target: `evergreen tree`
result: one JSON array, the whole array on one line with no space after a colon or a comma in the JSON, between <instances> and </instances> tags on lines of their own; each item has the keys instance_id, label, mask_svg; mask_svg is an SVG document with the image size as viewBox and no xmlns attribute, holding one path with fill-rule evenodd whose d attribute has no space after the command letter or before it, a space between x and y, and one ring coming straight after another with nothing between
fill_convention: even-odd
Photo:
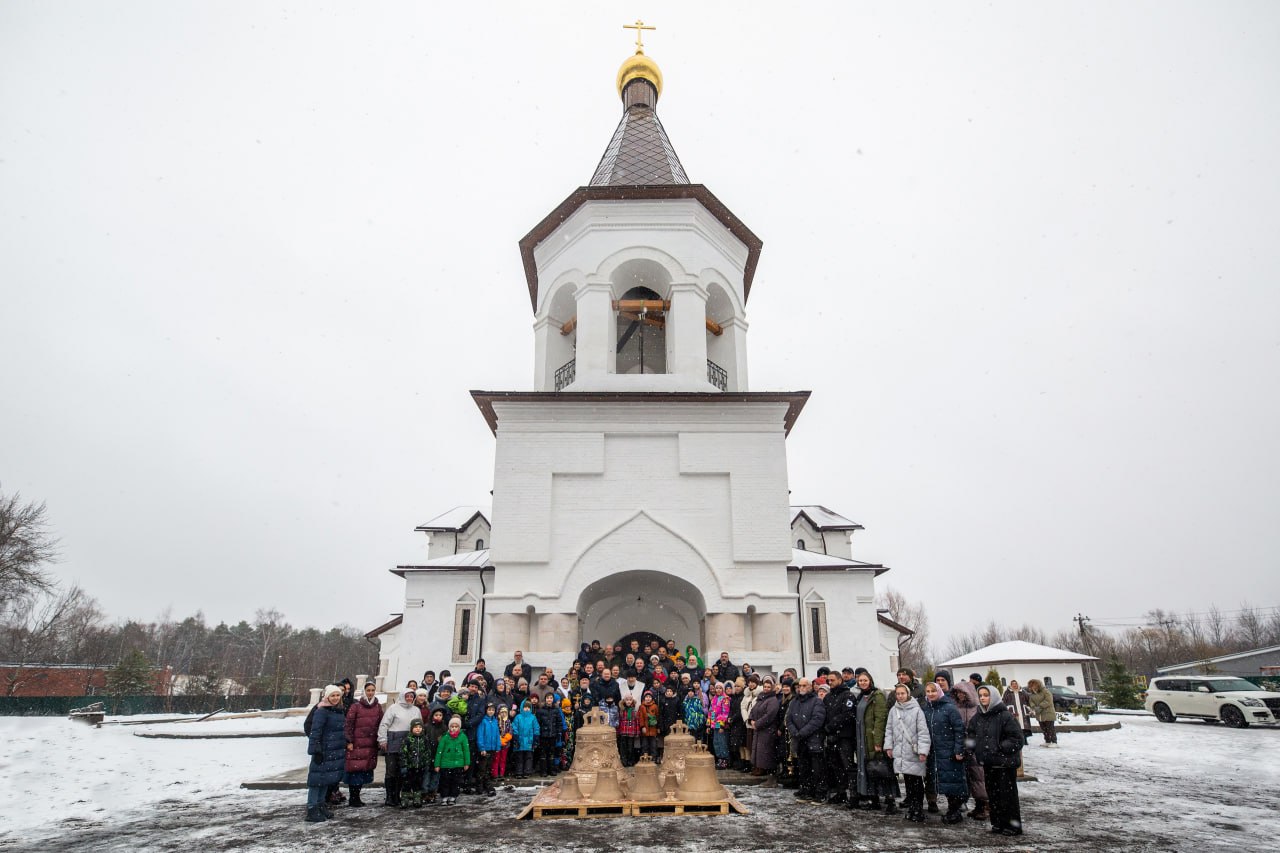
<instances>
[{"instance_id":1,"label":"evergreen tree","mask_svg":"<svg viewBox=\"0 0 1280 853\"><path fill-rule=\"evenodd\" d=\"M146 657L141 651L135 650L127 655L114 667L107 672L106 677L108 692L113 697L148 695L154 692L152 669Z\"/></svg>"},{"instance_id":2,"label":"evergreen tree","mask_svg":"<svg viewBox=\"0 0 1280 853\"><path fill-rule=\"evenodd\" d=\"M1117 655L1112 654L1103 675L1100 690L1108 706L1119 709L1138 709L1142 707L1136 693L1133 678Z\"/></svg>"},{"instance_id":3,"label":"evergreen tree","mask_svg":"<svg viewBox=\"0 0 1280 853\"><path fill-rule=\"evenodd\" d=\"M996 668L993 667L988 670L984 682L1000 692L996 694L998 698L1003 692L1003 687L1000 674Z\"/></svg>"}]
</instances>

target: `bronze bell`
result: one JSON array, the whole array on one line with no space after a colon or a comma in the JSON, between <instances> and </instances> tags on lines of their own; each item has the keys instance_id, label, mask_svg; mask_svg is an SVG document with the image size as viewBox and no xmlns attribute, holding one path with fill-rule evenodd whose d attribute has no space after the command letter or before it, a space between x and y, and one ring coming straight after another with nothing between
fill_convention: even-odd
<instances>
[{"instance_id":1,"label":"bronze bell","mask_svg":"<svg viewBox=\"0 0 1280 853\"><path fill-rule=\"evenodd\" d=\"M575 748L571 771L592 776L600 770L618 768L621 764L617 747L617 734L615 729L608 725L607 715L597 707L587 714L583 726L575 733Z\"/></svg>"},{"instance_id":2,"label":"bronze bell","mask_svg":"<svg viewBox=\"0 0 1280 853\"><path fill-rule=\"evenodd\" d=\"M634 766L634 774L629 787L631 799L639 801L653 801L662 799L663 793L658 781L657 767L646 754Z\"/></svg>"},{"instance_id":3,"label":"bronze bell","mask_svg":"<svg viewBox=\"0 0 1280 853\"><path fill-rule=\"evenodd\" d=\"M666 763L664 760L664 776L662 786L664 792L674 796L678 789L678 775L674 768L670 769L666 769Z\"/></svg>"},{"instance_id":4,"label":"bronze bell","mask_svg":"<svg viewBox=\"0 0 1280 853\"><path fill-rule=\"evenodd\" d=\"M613 802L621 800L623 796L619 786L617 770L612 769L602 769L596 773L596 784L589 798L597 802Z\"/></svg>"},{"instance_id":5,"label":"bronze bell","mask_svg":"<svg viewBox=\"0 0 1280 853\"><path fill-rule=\"evenodd\" d=\"M683 774L685 767L685 756L692 750L694 743L694 737L688 734L688 728L682 721L678 721L671 726L670 732L664 739L663 767L668 770Z\"/></svg>"},{"instance_id":6,"label":"bronze bell","mask_svg":"<svg viewBox=\"0 0 1280 853\"><path fill-rule=\"evenodd\" d=\"M579 801L584 799L578 783L578 774L571 772L565 772L560 779L560 785L558 797L560 800L573 801Z\"/></svg>"},{"instance_id":7,"label":"bronze bell","mask_svg":"<svg viewBox=\"0 0 1280 853\"><path fill-rule=\"evenodd\" d=\"M678 796L683 801L718 801L727 799L727 790L718 782L714 765L714 756L706 750L705 746L699 743L685 757L685 767L684 778L678 788Z\"/></svg>"}]
</instances>

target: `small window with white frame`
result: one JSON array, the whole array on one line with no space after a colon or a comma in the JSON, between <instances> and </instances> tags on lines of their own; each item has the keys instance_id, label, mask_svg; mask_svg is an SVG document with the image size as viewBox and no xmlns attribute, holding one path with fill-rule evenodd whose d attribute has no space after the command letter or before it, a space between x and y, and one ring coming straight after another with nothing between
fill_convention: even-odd
<instances>
[{"instance_id":1,"label":"small window with white frame","mask_svg":"<svg viewBox=\"0 0 1280 853\"><path fill-rule=\"evenodd\" d=\"M825 601L815 592L810 592L804 601L805 623L805 640L807 647L806 651L810 659L814 661L830 661L829 637L827 628L826 607Z\"/></svg>"},{"instance_id":2,"label":"small window with white frame","mask_svg":"<svg viewBox=\"0 0 1280 853\"><path fill-rule=\"evenodd\" d=\"M477 609L477 600L468 591L459 599L455 606L455 620L451 659L453 663L459 663L470 662L476 654L473 648L477 631L476 623Z\"/></svg>"}]
</instances>

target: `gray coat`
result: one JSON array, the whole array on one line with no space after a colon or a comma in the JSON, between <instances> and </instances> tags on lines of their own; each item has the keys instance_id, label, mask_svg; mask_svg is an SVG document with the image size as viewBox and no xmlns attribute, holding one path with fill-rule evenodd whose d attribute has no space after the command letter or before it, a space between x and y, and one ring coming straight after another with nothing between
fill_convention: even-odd
<instances>
[{"instance_id":1,"label":"gray coat","mask_svg":"<svg viewBox=\"0 0 1280 853\"><path fill-rule=\"evenodd\" d=\"M415 705L402 700L392 704L384 714L378 729L377 741L383 746L388 754L399 753L402 742L408 733L413 720L422 720L421 710Z\"/></svg>"},{"instance_id":2,"label":"gray coat","mask_svg":"<svg viewBox=\"0 0 1280 853\"><path fill-rule=\"evenodd\" d=\"M904 775L925 776L927 763L919 758L922 753L927 756L931 748L931 736L928 723L918 702L911 698L906 705L895 702L889 710L883 749L893 751L894 770Z\"/></svg>"}]
</instances>

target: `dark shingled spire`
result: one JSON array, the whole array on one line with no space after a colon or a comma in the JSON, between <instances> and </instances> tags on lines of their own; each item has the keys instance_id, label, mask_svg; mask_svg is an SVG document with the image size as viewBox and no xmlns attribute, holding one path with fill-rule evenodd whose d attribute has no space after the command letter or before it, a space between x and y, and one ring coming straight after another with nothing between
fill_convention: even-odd
<instances>
[{"instance_id":1,"label":"dark shingled spire","mask_svg":"<svg viewBox=\"0 0 1280 853\"><path fill-rule=\"evenodd\" d=\"M657 89L645 79L632 79L623 88L624 114L603 156L590 181L591 186L658 185L691 184L656 114Z\"/></svg>"}]
</instances>

